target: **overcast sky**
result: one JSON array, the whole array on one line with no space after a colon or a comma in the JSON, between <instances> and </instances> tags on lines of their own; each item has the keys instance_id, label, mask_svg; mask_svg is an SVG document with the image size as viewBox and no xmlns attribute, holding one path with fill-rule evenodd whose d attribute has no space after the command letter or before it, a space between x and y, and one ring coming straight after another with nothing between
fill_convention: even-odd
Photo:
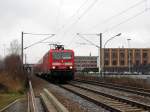
<instances>
[{"instance_id":1,"label":"overcast sky","mask_svg":"<svg viewBox=\"0 0 150 112\"><path fill-rule=\"evenodd\" d=\"M70 49L74 49L76 55L89 55L91 51L93 56L98 56L98 49L94 46L90 45L88 42L76 35L76 33L79 33L84 37L99 46L99 37L96 35L82 35L83 34L94 34L103 33L103 44L108 39L119 33L123 34L119 37L117 37L108 43L105 47L128 47L127 39L131 37L130 47L135 47L150 48L150 9L150 4L149 0L0 0L0 55L3 56L7 54L7 49L9 45L12 40L16 39L21 43L21 32L30 33L44 33L55 34L57 35L47 40L46 42L59 42L65 45L65 47ZM27 54L27 62L31 63L35 63L41 58L44 53L48 51L50 47L47 43L43 44L41 43L25 50L25 54ZM29 45L46 37L47 36L42 36L24 35L24 47ZM78 43L86 43L89 45L81 45Z\"/></svg>"}]
</instances>

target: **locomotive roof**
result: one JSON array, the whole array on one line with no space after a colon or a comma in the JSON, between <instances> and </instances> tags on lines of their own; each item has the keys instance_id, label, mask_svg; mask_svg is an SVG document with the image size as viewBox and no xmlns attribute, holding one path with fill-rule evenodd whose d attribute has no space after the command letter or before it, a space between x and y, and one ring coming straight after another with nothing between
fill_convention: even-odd
<instances>
[{"instance_id":1,"label":"locomotive roof","mask_svg":"<svg viewBox=\"0 0 150 112\"><path fill-rule=\"evenodd\" d=\"M50 52L57 51L74 51L70 49L62 49L64 50L58 49L51 49Z\"/></svg>"},{"instance_id":2,"label":"locomotive roof","mask_svg":"<svg viewBox=\"0 0 150 112\"><path fill-rule=\"evenodd\" d=\"M57 50L59 49L51 49L47 52L46 52L44 56L50 52L59 51L68 51L75 52L73 50L69 49L59 50L61 49Z\"/></svg>"}]
</instances>

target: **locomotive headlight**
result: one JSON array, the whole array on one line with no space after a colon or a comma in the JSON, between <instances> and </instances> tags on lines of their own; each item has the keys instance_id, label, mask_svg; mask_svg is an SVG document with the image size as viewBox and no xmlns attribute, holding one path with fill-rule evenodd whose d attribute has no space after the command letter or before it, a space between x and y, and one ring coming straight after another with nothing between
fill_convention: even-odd
<instances>
[{"instance_id":1,"label":"locomotive headlight","mask_svg":"<svg viewBox=\"0 0 150 112\"><path fill-rule=\"evenodd\" d=\"M57 67L54 66L51 68L55 69Z\"/></svg>"},{"instance_id":2,"label":"locomotive headlight","mask_svg":"<svg viewBox=\"0 0 150 112\"><path fill-rule=\"evenodd\" d=\"M72 69L74 67L71 66L68 68Z\"/></svg>"}]
</instances>

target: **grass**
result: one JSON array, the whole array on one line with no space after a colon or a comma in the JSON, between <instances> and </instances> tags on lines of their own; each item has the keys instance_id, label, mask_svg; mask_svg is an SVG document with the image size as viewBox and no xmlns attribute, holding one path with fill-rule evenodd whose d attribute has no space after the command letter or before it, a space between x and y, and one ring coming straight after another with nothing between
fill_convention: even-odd
<instances>
[{"instance_id":1,"label":"grass","mask_svg":"<svg viewBox=\"0 0 150 112\"><path fill-rule=\"evenodd\" d=\"M17 93L0 93L0 109L2 109L3 108L17 99L23 97L23 94Z\"/></svg>"},{"instance_id":2,"label":"grass","mask_svg":"<svg viewBox=\"0 0 150 112\"><path fill-rule=\"evenodd\" d=\"M12 74L8 74L7 72L2 72L4 73L0 73L0 83L1 87L2 87L4 88L0 88L0 109L4 108L6 106L17 99L22 97L24 92L23 87L18 79L13 79Z\"/></svg>"}]
</instances>

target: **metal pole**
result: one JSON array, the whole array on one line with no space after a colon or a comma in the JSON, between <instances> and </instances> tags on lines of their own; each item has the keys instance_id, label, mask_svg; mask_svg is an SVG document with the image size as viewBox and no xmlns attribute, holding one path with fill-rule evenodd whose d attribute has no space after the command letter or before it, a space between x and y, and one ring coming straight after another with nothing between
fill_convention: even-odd
<instances>
[{"instance_id":1,"label":"metal pole","mask_svg":"<svg viewBox=\"0 0 150 112\"><path fill-rule=\"evenodd\" d=\"M130 43L129 43L131 39L127 39L128 41L128 59L129 57L128 61L129 73L131 72L130 67L131 69L130 64Z\"/></svg>"},{"instance_id":2,"label":"metal pole","mask_svg":"<svg viewBox=\"0 0 150 112\"><path fill-rule=\"evenodd\" d=\"M103 77L105 77L105 47L104 45L103 52Z\"/></svg>"},{"instance_id":3,"label":"metal pole","mask_svg":"<svg viewBox=\"0 0 150 112\"><path fill-rule=\"evenodd\" d=\"M27 55L25 53L25 66L27 63Z\"/></svg>"},{"instance_id":4,"label":"metal pole","mask_svg":"<svg viewBox=\"0 0 150 112\"><path fill-rule=\"evenodd\" d=\"M22 31L21 36L21 46L22 44L21 51L21 55L22 65L23 63L23 35L24 33Z\"/></svg>"},{"instance_id":5,"label":"metal pole","mask_svg":"<svg viewBox=\"0 0 150 112\"><path fill-rule=\"evenodd\" d=\"M121 33L118 34L110 38L104 43L103 54L103 77L105 74L105 50L107 43L116 37L121 35Z\"/></svg>"},{"instance_id":6,"label":"metal pole","mask_svg":"<svg viewBox=\"0 0 150 112\"><path fill-rule=\"evenodd\" d=\"M5 59L6 50L6 46L7 45L3 44L4 50L4 57Z\"/></svg>"},{"instance_id":7,"label":"metal pole","mask_svg":"<svg viewBox=\"0 0 150 112\"><path fill-rule=\"evenodd\" d=\"M99 57L99 71L101 78L102 76L102 69L103 71L102 64L102 33L100 33L100 47L99 52L100 50Z\"/></svg>"}]
</instances>

